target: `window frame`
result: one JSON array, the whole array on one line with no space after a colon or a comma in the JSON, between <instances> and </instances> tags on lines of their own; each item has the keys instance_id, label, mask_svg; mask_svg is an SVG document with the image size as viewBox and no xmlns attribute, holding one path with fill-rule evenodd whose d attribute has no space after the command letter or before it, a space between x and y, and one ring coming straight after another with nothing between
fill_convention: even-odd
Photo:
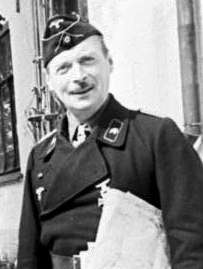
<instances>
[{"instance_id":1,"label":"window frame","mask_svg":"<svg viewBox=\"0 0 203 269\"><path fill-rule=\"evenodd\" d=\"M57 124L57 116L62 113L64 108L54 96L50 93L46 84L44 75L43 70L42 44L43 43L39 41L42 39L46 23L50 17L54 16L58 14L64 14L74 12L79 13L83 21L88 21L87 0L72 0L68 1L64 0L60 1L54 0L45 0L43 5L41 0L33 0L32 3L33 16L34 50L35 57L33 61L35 72L35 85L32 90L34 97L35 101L34 105L29 107L26 112L27 116L28 124L32 133L35 142L37 142L45 135L49 132L54 129Z\"/></svg>"},{"instance_id":2,"label":"window frame","mask_svg":"<svg viewBox=\"0 0 203 269\"><path fill-rule=\"evenodd\" d=\"M21 180L22 176L20 169L20 164L19 151L17 131L16 122L16 114L15 99L14 88L13 71L12 64L8 74L0 80L0 111L2 119L1 121L2 127L0 130L2 141L2 152L1 150L3 162L2 168L0 172L0 186L6 184L15 182ZM4 104L5 100L1 97L5 94L4 90L4 86L8 88L8 95L10 114L12 138L13 154L12 164L9 168L9 154L6 148L6 134L4 126L5 126L6 120L3 116L4 112ZM8 21L5 21L5 23L0 25L3 27L0 31L0 39L1 39L8 35L9 43L10 45L10 32L9 28ZM11 57L11 64L12 62L12 55ZM11 54L11 50L9 53Z\"/></svg>"}]
</instances>

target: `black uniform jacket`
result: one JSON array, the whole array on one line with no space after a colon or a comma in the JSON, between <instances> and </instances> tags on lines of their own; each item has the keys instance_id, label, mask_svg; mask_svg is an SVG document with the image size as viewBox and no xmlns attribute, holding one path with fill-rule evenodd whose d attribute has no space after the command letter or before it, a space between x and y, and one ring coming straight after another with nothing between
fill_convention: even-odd
<instances>
[{"instance_id":1,"label":"black uniform jacket","mask_svg":"<svg viewBox=\"0 0 203 269\"><path fill-rule=\"evenodd\" d=\"M77 148L73 148L67 137L67 118L62 119L61 129L51 134L35 146L31 152L28 163L19 236L18 269L52 268L49 262L49 253L71 256L87 248L87 242L94 242L102 209L98 205L98 199L100 195L98 184L110 178L109 186L124 191L129 191L153 205L162 209L164 221L171 252L172 269L203 269L203 168L199 157L171 119L156 117L136 111L128 110L122 106L111 96L108 104L98 122L98 126L93 134L82 144Z\"/></svg>"}]
</instances>

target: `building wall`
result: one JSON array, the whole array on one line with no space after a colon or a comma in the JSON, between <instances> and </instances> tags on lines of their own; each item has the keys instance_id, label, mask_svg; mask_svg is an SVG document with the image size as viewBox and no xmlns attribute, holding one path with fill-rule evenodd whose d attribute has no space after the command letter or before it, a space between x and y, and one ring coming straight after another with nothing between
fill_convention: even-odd
<instances>
[{"instance_id":1,"label":"building wall","mask_svg":"<svg viewBox=\"0 0 203 269\"><path fill-rule=\"evenodd\" d=\"M111 91L115 94L122 103L132 108L141 108L142 110L151 112L159 115L172 117L182 129L183 123L182 103L178 44L176 0L114 0L89 0L88 3L90 21L104 31L107 44L109 46L114 62L114 71L112 75Z\"/></svg>"},{"instance_id":2,"label":"building wall","mask_svg":"<svg viewBox=\"0 0 203 269\"><path fill-rule=\"evenodd\" d=\"M175 0L101 0L88 0L90 20L103 30L114 61L114 70L112 76L111 90L118 98L122 103L132 108L141 108L144 110L148 110L157 114L171 116L182 127L183 120L182 113L181 90L179 64L177 30ZM11 35L11 43L13 64L17 119L17 125L22 173L24 174L28 153L33 143L32 135L28 128L26 119L25 112L30 106L33 100L33 95L30 90L35 86L34 77L34 68L32 62L34 55L34 46L31 1L25 0L20 0L20 13L16 13L15 1L8 0L6 1L0 1L0 13L9 20ZM14 184L0 186L0 256L6 252L11 260L16 256L17 243L17 237L21 205L22 198L23 180Z\"/></svg>"},{"instance_id":3,"label":"building wall","mask_svg":"<svg viewBox=\"0 0 203 269\"><path fill-rule=\"evenodd\" d=\"M11 45L14 76L14 85L16 106L17 118L17 128L19 143L21 170L24 175L27 156L33 142L32 140L32 136L27 126L25 112L32 100L31 90L34 85L34 73L32 61L33 57L33 41L31 13L31 1L25 0L20 0L20 13L17 13L15 5L16 1L9 0L5 1L0 1L0 14L6 18L9 22L11 41ZM22 197L23 180L14 184L9 184L0 186L0 258L6 254L8 255L11 260L15 258L16 252L17 240L17 236Z\"/></svg>"}]
</instances>

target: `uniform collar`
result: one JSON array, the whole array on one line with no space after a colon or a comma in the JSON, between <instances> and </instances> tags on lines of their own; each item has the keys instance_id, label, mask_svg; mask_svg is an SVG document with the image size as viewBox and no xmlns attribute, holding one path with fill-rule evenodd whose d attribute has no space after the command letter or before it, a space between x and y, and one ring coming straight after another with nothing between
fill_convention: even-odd
<instances>
[{"instance_id":1,"label":"uniform collar","mask_svg":"<svg viewBox=\"0 0 203 269\"><path fill-rule=\"evenodd\" d=\"M95 119L95 130L92 136L98 141L113 147L120 147L124 144L128 128L129 114L129 110L124 107L118 102L114 98L112 94L109 94L109 98L105 105ZM65 114L60 116L57 124L57 131L50 135L46 142L40 155L40 158L43 158L52 153L56 147L56 143L57 139L56 134L61 135L66 138L67 142L69 141L68 128L68 122L67 115Z\"/></svg>"},{"instance_id":2,"label":"uniform collar","mask_svg":"<svg viewBox=\"0 0 203 269\"><path fill-rule=\"evenodd\" d=\"M94 129L98 126L98 122L103 112L107 106L109 102L110 98L110 95L108 95L106 99L97 112L91 117L87 120L87 123L92 127L90 128Z\"/></svg>"},{"instance_id":3,"label":"uniform collar","mask_svg":"<svg viewBox=\"0 0 203 269\"><path fill-rule=\"evenodd\" d=\"M107 144L111 146L118 147L122 146L125 141L125 139L128 127L129 110L124 107L117 101L115 99L113 95L109 93L109 97L102 107L94 117L90 119L90 123L91 127L95 128L94 137L99 141L103 143ZM69 141L68 128L68 121L67 116L68 115L64 114L59 121L57 127L58 133L64 136Z\"/></svg>"},{"instance_id":4,"label":"uniform collar","mask_svg":"<svg viewBox=\"0 0 203 269\"><path fill-rule=\"evenodd\" d=\"M97 115L91 120L95 127L94 137L99 141L103 143L114 147L118 147L122 146L125 141L125 139L127 132L128 126L129 110L124 107L117 101L115 99L113 95L109 93L109 98ZM68 120L66 115L63 115L59 123L57 128L59 133L66 137L69 141L68 130Z\"/></svg>"}]
</instances>

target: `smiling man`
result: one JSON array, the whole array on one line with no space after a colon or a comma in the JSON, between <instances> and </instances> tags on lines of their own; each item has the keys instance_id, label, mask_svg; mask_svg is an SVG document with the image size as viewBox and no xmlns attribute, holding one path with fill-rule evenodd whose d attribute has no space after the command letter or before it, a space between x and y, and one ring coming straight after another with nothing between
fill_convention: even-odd
<instances>
[{"instance_id":1,"label":"smiling man","mask_svg":"<svg viewBox=\"0 0 203 269\"><path fill-rule=\"evenodd\" d=\"M112 60L104 42L102 33L89 23L81 21L78 15L53 17L48 21L43 40L43 55L48 87L63 104L66 110L57 129L42 140L32 149L28 162L19 235L18 269L71 269L78 268L87 269L148 268L161 269L165 268L182 269L203 269L203 167L199 158L172 120L158 117L127 109L117 102L112 95L108 93L110 74L112 70ZM150 219L150 229L144 229L145 221L139 226L140 220L145 215L145 210L149 212L162 212L163 223L169 249L169 253L162 249L163 253L157 247L156 234ZM105 245L105 255L95 254L89 266L85 266L81 259L100 236L101 224L112 220L105 230L107 245ZM126 242L125 238L129 238L129 233L135 242L128 249L130 255L126 259ZM120 254L112 261L113 250L116 248ZM157 265L157 260L163 260L162 253L167 259L166 263ZM148 247L149 253L139 251L141 246ZM105 213L107 200L111 201L109 205L111 210ZM124 204L121 218L118 212ZM139 203L139 215L135 209ZM141 245L139 239L144 238ZM122 243L116 243L119 238ZM142 232L139 233L138 225Z\"/></svg>"},{"instance_id":2,"label":"smiling man","mask_svg":"<svg viewBox=\"0 0 203 269\"><path fill-rule=\"evenodd\" d=\"M53 90L71 114L80 122L86 121L88 119L97 111L107 98L108 95L109 79L111 68L111 60L108 54L104 55L102 49L101 36L92 35L78 45L70 50L65 50L51 60L48 64L47 83L48 81L49 88Z\"/></svg>"}]
</instances>

